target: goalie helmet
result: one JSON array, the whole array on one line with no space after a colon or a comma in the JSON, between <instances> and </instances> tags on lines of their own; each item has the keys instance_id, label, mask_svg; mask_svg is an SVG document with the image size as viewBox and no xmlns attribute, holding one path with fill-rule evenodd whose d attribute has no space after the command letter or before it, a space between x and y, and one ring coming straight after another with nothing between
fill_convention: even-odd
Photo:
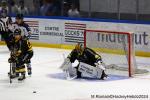
<instances>
[{"instance_id":1,"label":"goalie helmet","mask_svg":"<svg viewBox=\"0 0 150 100\"><path fill-rule=\"evenodd\" d=\"M84 49L84 47L82 43L78 43L75 47L75 48L78 52L82 53Z\"/></svg>"}]
</instances>

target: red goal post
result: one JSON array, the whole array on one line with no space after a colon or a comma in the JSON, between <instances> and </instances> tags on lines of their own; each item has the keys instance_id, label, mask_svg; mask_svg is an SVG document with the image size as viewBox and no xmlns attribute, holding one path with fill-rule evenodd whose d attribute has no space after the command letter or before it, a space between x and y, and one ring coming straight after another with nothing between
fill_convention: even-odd
<instances>
[{"instance_id":1,"label":"red goal post","mask_svg":"<svg viewBox=\"0 0 150 100\"><path fill-rule=\"evenodd\" d=\"M137 69L135 57L134 42L134 33L130 32L119 32L115 31L101 30L85 30L84 33L84 44L85 48L86 46L90 48L94 49L98 52L108 54L118 54L122 55L122 59L121 56L118 61L121 60L122 60L121 63L123 63L127 60L126 64L127 63L126 67L122 67L123 64L119 66L118 64L114 62L111 64L109 65L115 65L117 70L127 71L129 77L133 76L135 73L140 74L145 72L145 71ZM117 58L113 57L111 59L113 60ZM106 59L104 55L103 57L102 56L102 60L104 56L105 60ZM119 41L119 38L121 42L116 42ZM108 40L110 39L111 41ZM110 52L107 52L108 51ZM114 69L114 66L113 67Z\"/></svg>"}]
</instances>

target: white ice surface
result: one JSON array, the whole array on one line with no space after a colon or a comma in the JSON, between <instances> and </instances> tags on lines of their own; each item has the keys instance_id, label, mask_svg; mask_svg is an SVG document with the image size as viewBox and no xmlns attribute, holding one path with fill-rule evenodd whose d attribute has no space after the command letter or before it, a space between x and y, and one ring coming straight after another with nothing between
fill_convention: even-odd
<instances>
[{"instance_id":1,"label":"white ice surface","mask_svg":"<svg viewBox=\"0 0 150 100\"><path fill-rule=\"evenodd\" d=\"M9 65L7 61L9 56L9 52L5 46L0 46L0 100L125 100L125 99L107 99L102 98L92 99L91 95L141 95L149 95L149 99L130 99L126 99L127 100L150 100L150 74L148 74L131 78L120 76L116 76L110 75L108 80L98 80L82 79L69 81L64 79L64 75L60 69L59 68L59 67L63 61L63 54L67 55L70 51L68 50L56 49L44 48L40 48L34 47L34 56L32 60L33 73L34 74L30 77L27 76L26 80L22 82L18 82L17 79L14 79L12 84L9 83L9 79L7 74L9 70ZM139 66L150 67L150 58L145 58L137 57L137 62ZM34 94L33 91L37 91Z\"/></svg>"}]
</instances>

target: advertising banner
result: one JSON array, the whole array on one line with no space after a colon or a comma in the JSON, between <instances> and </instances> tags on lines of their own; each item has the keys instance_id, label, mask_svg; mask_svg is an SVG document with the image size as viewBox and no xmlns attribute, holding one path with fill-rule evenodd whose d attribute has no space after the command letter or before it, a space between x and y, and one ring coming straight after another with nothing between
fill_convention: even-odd
<instances>
[{"instance_id":1,"label":"advertising banner","mask_svg":"<svg viewBox=\"0 0 150 100\"><path fill-rule=\"evenodd\" d=\"M85 29L94 30L103 30L114 31L129 32L134 33L134 39L135 49L139 51L148 52L150 52L150 25L146 24L140 24L124 23L106 22L87 21L83 21L62 19L57 19L31 18L25 18L26 23L28 23L31 28L32 34L30 38L31 41L39 43L55 44L59 44L61 45L65 44L66 45L68 44L73 45L79 42L83 43L84 41L84 31ZM113 45L117 44L118 36L114 36L112 35L108 41L112 42ZM91 42L94 44L94 40L95 42L96 43L104 42L99 39L98 38L98 35L93 35L93 37L97 37L97 38L92 38ZM109 46L106 47L109 48ZM114 41L111 40L113 39ZM104 39L106 38L102 38ZM105 41L107 40L103 40ZM104 43L103 45L105 45Z\"/></svg>"}]
</instances>

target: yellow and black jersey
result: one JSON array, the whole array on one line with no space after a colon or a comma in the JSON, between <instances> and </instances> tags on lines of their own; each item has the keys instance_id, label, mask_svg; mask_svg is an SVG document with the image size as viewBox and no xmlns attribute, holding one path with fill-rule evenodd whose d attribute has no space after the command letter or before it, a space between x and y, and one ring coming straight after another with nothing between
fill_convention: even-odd
<instances>
[{"instance_id":1,"label":"yellow and black jersey","mask_svg":"<svg viewBox=\"0 0 150 100\"><path fill-rule=\"evenodd\" d=\"M101 56L95 52L95 51L91 49L86 47L86 49L85 47L82 53L77 51L76 49L72 50L72 51L69 55L68 57L70 60L72 64L75 60L77 60L80 62L83 62L89 64L93 66L95 62L98 62L96 61L101 60Z\"/></svg>"},{"instance_id":2,"label":"yellow and black jersey","mask_svg":"<svg viewBox=\"0 0 150 100\"><path fill-rule=\"evenodd\" d=\"M67 58L69 58L71 63L72 63L77 59L78 61L79 55L79 54L76 49L73 49L70 54L69 54Z\"/></svg>"},{"instance_id":3,"label":"yellow and black jersey","mask_svg":"<svg viewBox=\"0 0 150 100\"><path fill-rule=\"evenodd\" d=\"M28 52L33 52L31 42L30 44L29 40L21 38L20 40L16 41L15 42L15 49L16 47L17 51L21 51L22 54L24 54Z\"/></svg>"}]
</instances>

